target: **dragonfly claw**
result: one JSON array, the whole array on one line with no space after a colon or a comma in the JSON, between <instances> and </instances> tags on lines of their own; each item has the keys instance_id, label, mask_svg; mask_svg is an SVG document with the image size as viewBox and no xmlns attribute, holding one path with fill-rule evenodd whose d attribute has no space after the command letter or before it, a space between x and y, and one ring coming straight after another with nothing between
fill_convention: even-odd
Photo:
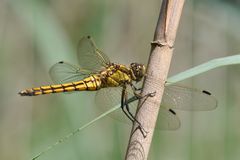
<instances>
[{"instance_id":1,"label":"dragonfly claw","mask_svg":"<svg viewBox=\"0 0 240 160\"><path fill-rule=\"evenodd\" d=\"M149 97L154 97L156 95L156 91L153 92L148 94Z\"/></svg>"}]
</instances>

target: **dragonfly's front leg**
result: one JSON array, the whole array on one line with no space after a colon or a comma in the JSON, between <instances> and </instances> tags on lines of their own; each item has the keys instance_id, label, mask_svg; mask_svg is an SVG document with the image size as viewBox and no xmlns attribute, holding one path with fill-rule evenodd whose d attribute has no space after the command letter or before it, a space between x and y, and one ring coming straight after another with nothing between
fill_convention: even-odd
<instances>
[{"instance_id":1,"label":"dragonfly's front leg","mask_svg":"<svg viewBox=\"0 0 240 160\"><path fill-rule=\"evenodd\" d=\"M142 96L141 94L136 91L142 91L142 88L138 88L131 83L130 85L132 89L135 96L139 99L146 98L147 99L149 97L154 97L156 93L156 91L151 93L149 93L145 95Z\"/></svg>"},{"instance_id":2,"label":"dragonfly's front leg","mask_svg":"<svg viewBox=\"0 0 240 160\"><path fill-rule=\"evenodd\" d=\"M139 99L143 98L142 97L140 93L137 91L141 91L142 89L143 88L138 88L131 83L130 85L132 89L135 96Z\"/></svg>"}]
</instances>

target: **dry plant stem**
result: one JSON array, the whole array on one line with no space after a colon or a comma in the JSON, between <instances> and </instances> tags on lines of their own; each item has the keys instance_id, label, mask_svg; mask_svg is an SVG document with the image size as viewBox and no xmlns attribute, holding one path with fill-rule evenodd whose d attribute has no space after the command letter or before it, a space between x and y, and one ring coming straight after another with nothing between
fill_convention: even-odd
<instances>
[{"instance_id":1,"label":"dry plant stem","mask_svg":"<svg viewBox=\"0 0 240 160\"><path fill-rule=\"evenodd\" d=\"M147 99L139 109L137 113L136 118L148 132L146 136L144 136L139 128L138 124L135 123L132 130L127 152L125 158L127 160L145 160L147 159L156 121L157 119L159 108L161 101L164 89L164 85L166 80L172 56L173 48L174 43L179 22L184 2L184 0L163 0L157 25L154 37L154 41L152 43L152 47L149 60L146 79L145 79L143 88L142 95L145 95L156 91L156 95Z\"/></svg>"}]
</instances>

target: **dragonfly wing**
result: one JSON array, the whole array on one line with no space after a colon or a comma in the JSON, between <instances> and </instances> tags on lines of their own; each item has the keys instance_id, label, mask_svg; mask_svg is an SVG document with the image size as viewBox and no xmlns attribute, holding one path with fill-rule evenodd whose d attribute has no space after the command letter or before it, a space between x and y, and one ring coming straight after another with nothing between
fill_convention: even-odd
<instances>
[{"instance_id":1,"label":"dragonfly wing","mask_svg":"<svg viewBox=\"0 0 240 160\"><path fill-rule=\"evenodd\" d=\"M83 78L88 76L91 72L87 70L81 69L79 66L68 63L69 62L60 61L52 66L49 71L49 74L51 78L55 84L59 84L71 82L82 80Z\"/></svg>"},{"instance_id":2,"label":"dragonfly wing","mask_svg":"<svg viewBox=\"0 0 240 160\"><path fill-rule=\"evenodd\" d=\"M113 87L109 88L106 88L100 89L97 93L95 97L96 106L97 108L96 110L101 113L105 112L110 109L118 105L120 106L121 97L122 89L121 87ZM158 117L158 121L156 127L161 130L174 130L179 128L180 126L180 121L175 112L167 107L161 106L160 111ZM111 113L109 116L114 119L124 123L131 124L133 124L132 123L122 111L121 108L119 108ZM135 115L137 107L138 102L137 100L133 101L131 101L131 97L134 97L134 95L131 88L129 86L127 89L128 96L130 100L129 102L129 106L131 111L133 115Z\"/></svg>"},{"instance_id":3,"label":"dragonfly wing","mask_svg":"<svg viewBox=\"0 0 240 160\"><path fill-rule=\"evenodd\" d=\"M179 117L177 116L176 112L171 109L164 106L161 106L159 111L158 118L156 126L157 129L164 130L175 130L179 129L181 124L180 121Z\"/></svg>"},{"instance_id":4,"label":"dragonfly wing","mask_svg":"<svg viewBox=\"0 0 240 160\"><path fill-rule=\"evenodd\" d=\"M120 106L121 105L121 101L122 87L110 87L108 88L103 88L97 91L95 98L96 105L97 109L96 110L100 113L106 112L108 110L116 106ZM111 113L109 116L112 118L125 123L132 123L122 111L121 108L119 108ZM135 101L129 104L129 105L131 112L135 115L137 104L138 101ZM128 98L133 97L133 95L130 87L127 88Z\"/></svg>"},{"instance_id":5,"label":"dragonfly wing","mask_svg":"<svg viewBox=\"0 0 240 160\"><path fill-rule=\"evenodd\" d=\"M81 67L87 70L94 71L92 72L97 72L101 70L102 68L107 67L110 63L109 58L101 51L97 48L94 42L90 36L86 36L88 37L84 37L79 41L78 48L78 60Z\"/></svg>"},{"instance_id":6,"label":"dragonfly wing","mask_svg":"<svg viewBox=\"0 0 240 160\"><path fill-rule=\"evenodd\" d=\"M171 108L176 109L192 111L203 111L212 110L216 108L217 106L217 101L216 99L210 92L203 90L202 91L197 89L191 88L186 87L178 85L169 85L171 86L166 86L165 89L162 102L162 105L170 106Z\"/></svg>"}]
</instances>

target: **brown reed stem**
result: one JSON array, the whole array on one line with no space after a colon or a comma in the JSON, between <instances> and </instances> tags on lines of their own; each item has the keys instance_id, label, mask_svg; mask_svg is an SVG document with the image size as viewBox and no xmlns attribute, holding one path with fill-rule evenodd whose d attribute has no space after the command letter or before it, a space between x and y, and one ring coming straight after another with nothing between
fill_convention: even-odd
<instances>
[{"instance_id":1,"label":"brown reed stem","mask_svg":"<svg viewBox=\"0 0 240 160\"><path fill-rule=\"evenodd\" d=\"M149 98L143 103L140 100L139 104L143 104L141 105L136 115L136 118L147 132L146 137L141 131L141 129L139 129L139 125L135 123L132 130L125 158L127 160L145 160L147 159L157 118L164 89L164 85L166 80L169 69L173 51L174 43L179 22L182 10L184 4L184 0L163 0L158 21L155 32L151 50L147 70L147 76L144 82L143 90L141 95L145 95L149 93L156 92L155 96Z\"/></svg>"}]
</instances>

